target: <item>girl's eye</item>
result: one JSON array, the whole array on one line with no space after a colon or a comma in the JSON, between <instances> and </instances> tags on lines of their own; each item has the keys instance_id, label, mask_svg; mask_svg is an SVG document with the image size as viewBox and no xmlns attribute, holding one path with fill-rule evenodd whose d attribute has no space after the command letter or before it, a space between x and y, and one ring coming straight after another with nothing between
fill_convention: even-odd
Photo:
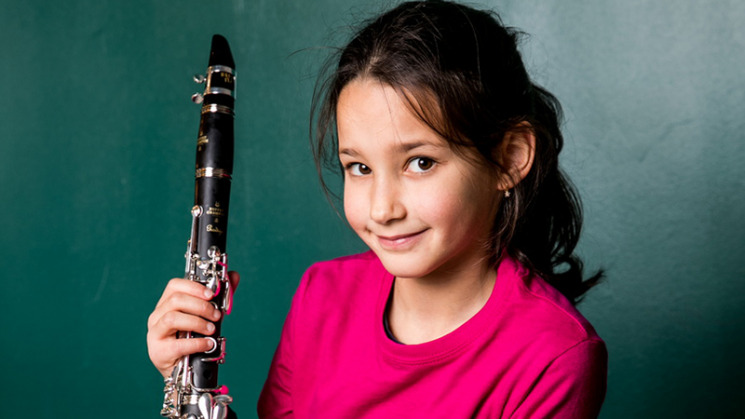
<instances>
[{"instance_id":1,"label":"girl's eye","mask_svg":"<svg viewBox=\"0 0 745 419\"><path fill-rule=\"evenodd\" d=\"M423 157L416 157L409 161L408 168L410 170L417 173L423 173L427 172L432 169L436 165L435 161L429 158Z\"/></svg>"},{"instance_id":2,"label":"girl's eye","mask_svg":"<svg viewBox=\"0 0 745 419\"><path fill-rule=\"evenodd\" d=\"M361 163L351 163L346 166L347 171L354 176L362 176L367 175L371 173L371 169L367 166Z\"/></svg>"}]
</instances>

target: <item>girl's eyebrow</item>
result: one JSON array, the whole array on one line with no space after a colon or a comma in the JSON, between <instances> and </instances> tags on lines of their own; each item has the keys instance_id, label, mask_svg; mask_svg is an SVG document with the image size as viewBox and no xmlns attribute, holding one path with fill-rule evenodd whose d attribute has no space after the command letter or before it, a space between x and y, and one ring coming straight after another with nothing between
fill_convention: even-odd
<instances>
[{"instance_id":1,"label":"girl's eyebrow","mask_svg":"<svg viewBox=\"0 0 745 419\"><path fill-rule=\"evenodd\" d=\"M429 141L413 141L411 142L401 142L397 148L401 151L406 152L422 147L429 147L440 148L444 145Z\"/></svg>"},{"instance_id":2,"label":"girl's eyebrow","mask_svg":"<svg viewBox=\"0 0 745 419\"><path fill-rule=\"evenodd\" d=\"M352 157L358 157L359 155L360 154L353 149L349 148L342 148L344 149L340 149L338 154L341 155L343 154Z\"/></svg>"},{"instance_id":3,"label":"girl's eyebrow","mask_svg":"<svg viewBox=\"0 0 745 419\"><path fill-rule=\"evenodd\" d=\"M396 150L402 152L408 152L415 149L422 147L427 147L442 148L446 145L436 143L429 141L413 141L411 142L402 142L397 145ZM351 148L341 148L338 154L340 155L344 154L353 157L359 156L359 153L355 150Z\"/></svg>"}]
</instances>

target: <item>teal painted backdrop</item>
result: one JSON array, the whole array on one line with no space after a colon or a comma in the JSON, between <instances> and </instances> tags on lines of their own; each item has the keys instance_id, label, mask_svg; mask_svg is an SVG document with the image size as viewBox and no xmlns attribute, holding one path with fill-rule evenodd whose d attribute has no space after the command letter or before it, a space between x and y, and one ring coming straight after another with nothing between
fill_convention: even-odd
<instances>
[{"instance_id":1,"label":"teal painted backdrop","mask_svg":"<svg viewBox=\"0 0 745 419\"><path fill-rule=\"evenodd\" d=\"M211 34L220 32L231 41L239 72L236 153L229 245L232 267L243 275L233 314L225 322L229 356L220 380L230 385L242 418L251 417L292 293L303 270L314 261L362 249L326 201L317 184L307 141L309 103L319 62L348 34L347 26L391 3L376 0L270 1L14 1L0 0L0 190L1 194L0 273L4 301L0 306L0 416L49 418L158 417L162 380L149 363L145 343L146 319L169 278L181 275L193 192L193 163L199 110L188 98L196 89L190 76L205 69ZM500 10L505 21L530 33L522 48L533 75L559 97L565 106L567 147L562 160L584 197L587 223L580 249L591 268L607 267L608 280L591 292L580 307L606 340L610 350L609 390L602 418L731 417L739 414L745 371L741 348L745 345L745 211L745 76L745 3L738 1L488 1L477 3Z\"/></svg>"}]
</instances>

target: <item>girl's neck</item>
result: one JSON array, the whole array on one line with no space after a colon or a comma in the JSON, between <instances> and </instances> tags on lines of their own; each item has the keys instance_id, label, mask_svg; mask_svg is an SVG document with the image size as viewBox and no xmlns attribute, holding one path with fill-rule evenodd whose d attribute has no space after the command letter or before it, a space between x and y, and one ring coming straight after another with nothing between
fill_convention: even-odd
<instances>
[{"instance_id":1,"label":"girl's neck","mask_svg":"<svg viewBox=\"0 0 745 419\"><path fill-rule=\"evenodd\" d=\"M431 341L446 335L458 328L483 308L490 296L496 280L496 270L490 266L482 266L467 272L454 272L421 278L396 278L392 292L390 311L387 313L391 332L398 341L405 344L417 344Z\"/></svg>"}]
</instances>

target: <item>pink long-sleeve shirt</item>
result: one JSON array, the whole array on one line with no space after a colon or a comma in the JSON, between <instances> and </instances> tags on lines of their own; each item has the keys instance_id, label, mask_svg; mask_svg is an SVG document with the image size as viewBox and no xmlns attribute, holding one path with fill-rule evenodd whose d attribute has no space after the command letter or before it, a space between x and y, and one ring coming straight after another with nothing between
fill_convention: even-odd
<instances>
[{"instance_id":1,"label":"pink long-sleeve shirt","mask_svg":"<svg viewBox=\"0 0 745 419\"><path fill-rule=\"evenodd\" d=\"M537 277L528 275L524 268L510 258L504 258L499 267L495 286L488 301L480 311L455 331L434 341L415 345L398 344L389 338L384 329L383 316L394 279L372 252L314 264L305 274L294 297L270 371L259 401L258 410L260 418L587 418L598 415L606 391L607 352L604 344L587 320L556 290Z\"/></svg>"}]
</instances>

